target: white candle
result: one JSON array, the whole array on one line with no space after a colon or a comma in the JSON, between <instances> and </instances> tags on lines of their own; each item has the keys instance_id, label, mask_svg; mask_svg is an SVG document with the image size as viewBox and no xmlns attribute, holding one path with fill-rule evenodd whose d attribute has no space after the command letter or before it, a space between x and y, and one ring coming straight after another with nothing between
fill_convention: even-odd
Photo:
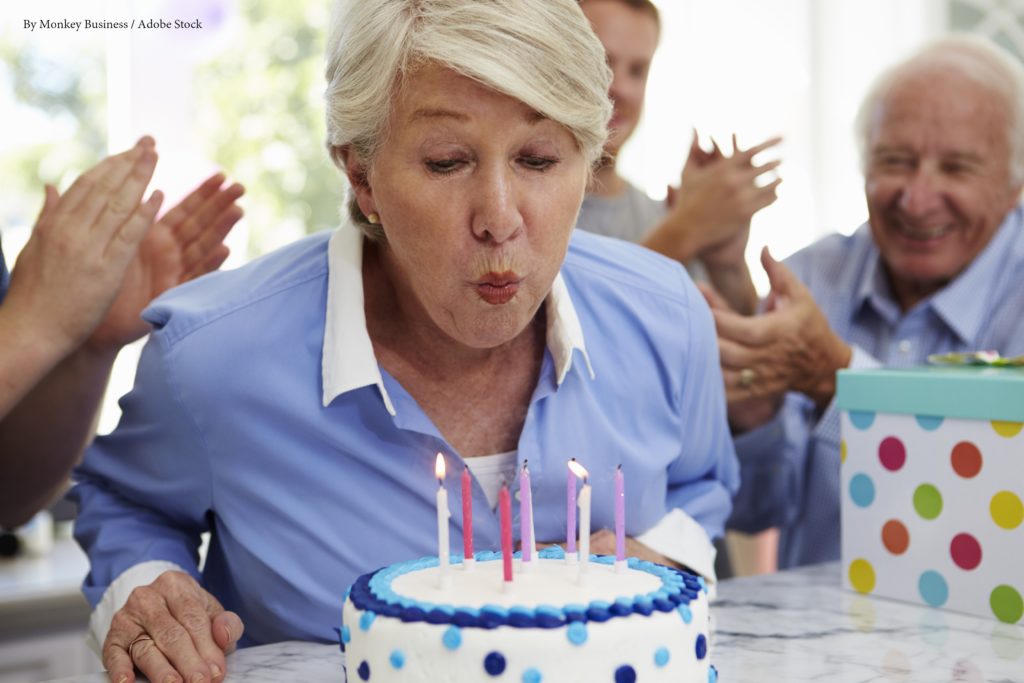
<instances>
[{"instance_id":1,"label":"white candle","mask_svg":"<svg viewBox=\"0 0 1024 683\"><path fill-rule=\"evenodd\" d=\"M582 583L589 562L590 530L591 488L588 483L588 471L576 461L572 461L569 465L575 475L583 479L583 486L578 497L579 519L579 568L578 581Z\"/></svg>"},{"instance_id":2,"label":"white candle","mask_svg":"<svg viewBox=\"0 0 1024 683\"><path fill-rule=\"evenodd\" d=\"M438 540L439 574L439 587L444 588L450 585L449 564L450 560L449 533L449 523L450 513L447 492L444 487L445 469L445 462L442 454L438 453L436 458L435 471L439 486L436 497Z\"/></svg>"}]
</instances>

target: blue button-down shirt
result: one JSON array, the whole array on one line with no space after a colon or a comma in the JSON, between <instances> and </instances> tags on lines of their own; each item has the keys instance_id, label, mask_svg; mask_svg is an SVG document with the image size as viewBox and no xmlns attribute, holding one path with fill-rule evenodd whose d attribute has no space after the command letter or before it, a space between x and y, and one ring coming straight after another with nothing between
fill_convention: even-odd
<instances>
[{"instance_id":1,"label":"blue button-down shirt","mask_svg":"<svg viewBox=\"0 0 1024 683\"><path fill-rule=\"evenodd\" d=\"M1024 297L1020 292L1024 277L1024 210L1020 205L1010 212L988 245L954 281L904 314L893 296L867 224L850 236L831 235L791 257L787 263L807 286L837 334L854 348L852 367L902 367L925 364L929 354L978 350L996 350L1006 355L1024 354ZM840 554L839 523L840 497L839 414L833 402L820 416L807 396L790 394L774 420L736 439L743 479L730 526L749 533L773 526L781 526L779 564L786 567L838 559Z\"/></svg>"},{"instance_id":2,"label":"blue button-down shirt","mask_svg":"<svg viewBox=\"0 0 1024 683\"><path fill-rule=\"evenodd\" d=\"M235 271L217 273L166 293L144 315L156 328L142 355L134 390L121 401L124 413L118 429L89 448L72 494L81 506L75 534L92 561L83 591L94 606L119 574L146 561L168 561L194 572L201 531L213 532L201 582L246 622L245 645L286 639L331 640L345 588L360 574L389 563L437 552L434 461L437 451L447 454L453 552L461 550L460 458L407 391L376 363L362 314L361 238L346 226L333 235L314 235ZM737 484L737 462L728 429L713 321L699 293L679 265L639 247L577 231L547 303L548 347L518 444L518 460L529 459L537 541L555 541L566 538L566 461L574 456L592 473L593 528L614 527L613 473L620 462L626 474L627 532L634 535L653 527L673 508L683 509L713 537L721 534ZM499 549L499 522L474 481L473 530L477 549ZM503 410L501 400L481 410Z\"/></svg>"}]
</instances>

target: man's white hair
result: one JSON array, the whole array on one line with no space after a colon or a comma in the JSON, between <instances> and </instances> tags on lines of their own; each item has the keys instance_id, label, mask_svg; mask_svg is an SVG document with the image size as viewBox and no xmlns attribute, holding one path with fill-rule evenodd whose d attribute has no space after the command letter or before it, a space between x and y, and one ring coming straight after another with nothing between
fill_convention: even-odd
<instances>
[{"instance_id":1,"label":"man's white hair","mask_svg":"<svg viewBox=\"0 0 1024 683\"><path fill-rule=\"evenodd\" d=\"M906 59L894 65L881 74L871 87L858 112L855 125L862 168L866 173L870 159L869 143L875 113L892 89L900 87L905 78L924 71L940 69L945 72L952 71L985 88L1004 100L1009 117L1006 134L1009 151L1009 174L1011 185L1015 186L1024 183L1024 66L1017 58L988 40L977 35L956 34L932 41Z\"/></svg>"},{"instance_id":2,"label":"man's white hair","mask_svg":"<svg viewBox=\"0 0 1024 683\"><path fill-rule=\"evenodd\" d=\"M343 149L369 168L385 133L396 89L401 87L403 78L427 62L439 64L526 104L540 114L568 128L591 167L600 160L611 113L608 92L611 76L603 49L575 0L341 0L335 7L326 52L327 145L336 164L341 167ZM371 226L351 197L348 208L353 219L368 234L380 238L379 226Z\"/></svg>"}]
</instances>

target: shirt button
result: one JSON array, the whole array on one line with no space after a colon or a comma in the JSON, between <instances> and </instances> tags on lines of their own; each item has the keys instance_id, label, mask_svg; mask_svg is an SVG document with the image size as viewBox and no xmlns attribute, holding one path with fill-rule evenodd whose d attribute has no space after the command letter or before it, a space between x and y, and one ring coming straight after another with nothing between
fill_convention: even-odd
<instances>
[{"instance_id":1,"label":"shirt button","mask_svg":"<svg viewBox=\"0 0 1024 683\"><path fill-rule=\"evenodd\" d=\"M905 354L910 352L912 347L912 342L907 339L903 339L898 344L898 348L900 352Z\"/></svg>"}]
</instances>

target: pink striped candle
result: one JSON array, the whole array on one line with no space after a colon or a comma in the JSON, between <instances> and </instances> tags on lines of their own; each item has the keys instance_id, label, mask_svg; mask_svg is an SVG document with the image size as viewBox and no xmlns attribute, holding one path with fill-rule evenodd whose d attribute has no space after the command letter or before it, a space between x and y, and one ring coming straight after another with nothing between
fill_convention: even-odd
<instances>
[{"instance_id":1,"label":"pink striped candle","mask_svg":"<svg viewBox=\"0 0 1024 683\"><path fill-rule=\"evenodd\" d=\"M467 465L462 474L461 481L462 501L464 561L470 561L474 559L473 536L472 505L472 485L471 476Z\"/></svg>"},{"instance_id":2,"label":"pink striped candle","mask_svg":"<svg viewBox=\"0 0 1024 683\"><path fill-rule=\"evenodd\" d=\"M577 478L570 465L577 460L573 457L567 470L567 527L566 550L566 557L574 556L577 551L576 544L576 508L577 504L576 483Z\"/></svg>"},{"instance_id":3,"label":"pink striped candle","mask_svg":"<svg viewBox=\"0 0 1024 683\"><path fill-rule=\"evenodd\" d=\"M511 521L511 501L507 485L503 484L499 494L500 524L500 532L503 561L503 578L505 587L508 588L512 581L512 558L513 560Z\"/></svg>"}]
</instances>

